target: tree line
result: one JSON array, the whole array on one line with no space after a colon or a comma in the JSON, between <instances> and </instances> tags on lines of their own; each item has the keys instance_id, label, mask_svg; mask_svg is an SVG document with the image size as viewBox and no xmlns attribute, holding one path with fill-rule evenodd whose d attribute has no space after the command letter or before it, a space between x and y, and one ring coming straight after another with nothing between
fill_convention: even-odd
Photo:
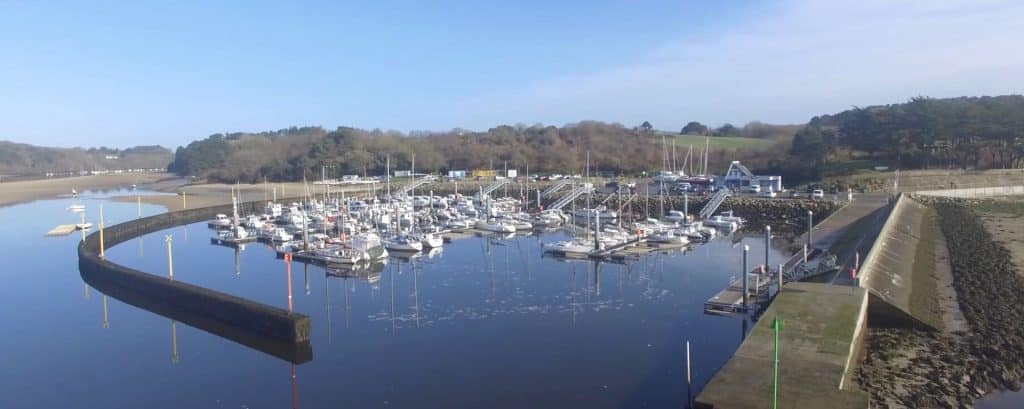
<instances>
[{"instance_id":1,"label":"tree line","mask_svg":"<svg viewBox=\"0 0 1024 409\"><path fill-rule=\"evenodd\" d=\"M651 125L631 129L620 124L584 121L559 127L538 125L503 125L481 132L458 129L444 132L399 132L340 127L329 131L319 127L290 128L272 132L216 134L178 149L168 170L183 175L199 176L218 181L257 182L265 177L271 180L300 180L304 177L318 179L325 168L330 175L383 175L388 159L392 170L409 170L415 157L415 171L444 173L449 170L502 169L506 166L523 171L554 173L583 173L588 152L592 171L631 175L660 170L664 152L661 133L653 132ZM713 164L720 161L723 168L732 160L750 156L751 152L715 151L710 154Z\"/></svg>"},{"instance_id":2,"label":"tree line","mask_svg":"<svg viewBox=\"0 0 1024 409\"><path fill-rule=\"evenodd\" d=\"M182 175L199 176L218 181L300 180L304 177L317 178L325 168L331 177L348 174L382 175L389 157L392 170L410 170L414 156L416 171L442 173L449 170L500 169L506 167L548 173L583 173L588 152L592 171L631 175L661 170L665 151L662 139L673 134L657 131L649 121L631 128L615 123L585 121L560 127L537 125L502 125L480 132L459 129L443 132L400 132L340 127L330 131L320 127L295 127L270 132L216 134L178 149L169 170ZM729 136L769 139L780 142L756 149L713 150L709 155L711 172L722 173L732 160L740 160L757 173L780 175L790 184L819 180L825 174L846 169L846 164L857 162L907 169L936 167L975 168L1000 168L1024 166L1024 96L1012 95L994 97L914 98L905 103L881 106L859 107L829 115L816 116L804 125L774 125L752 122L738 128L728 124L713 129L694 120L679 132L690 135Z\"/></svg>"},{"instance_id":3,"label":"tree line","mask_svg":"<svg viewBox=\"0 0 1024 409\"><path fill-rule=\"evenodd\" d=\"M824 170L834 163L852 159L865 159L875 163L907 169L922 168L1018 168L1024 166L1024 95L1007 95L992 97L963 97L943 99L920 97L914 98L905 103L881 106L858 107L835 114L815 117L794 135L790 152L809 166Z\"/></svg>"}]
</instances>

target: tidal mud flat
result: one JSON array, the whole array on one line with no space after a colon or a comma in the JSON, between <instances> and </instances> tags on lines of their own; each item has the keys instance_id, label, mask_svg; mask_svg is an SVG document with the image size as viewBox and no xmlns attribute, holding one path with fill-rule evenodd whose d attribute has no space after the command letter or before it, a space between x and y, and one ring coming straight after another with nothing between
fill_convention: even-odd
<instances>
[{"instance_id":1,"label":"tidal mud flat","mask_svg":"<svg viewBox=\"0 0 1024 409\"><path fill-rule=\"evenodd\" d=\"M976 399L997 390L1020 390L1024 375L1024 326L1020 325L1019 318L1024 315L1024 281L1011 260L1010 251L995 240L977 212L967 202L951 199L932 199L927 203L934 207L939 217L939 225L946 241L958 304L969 327L968 331L926 331L897 328L872 328L869 332L866 357L857 374L858 383L872 395L872 400L882 407L937 407L948 408L971 407Z\"/></svg>"}]
</instances>

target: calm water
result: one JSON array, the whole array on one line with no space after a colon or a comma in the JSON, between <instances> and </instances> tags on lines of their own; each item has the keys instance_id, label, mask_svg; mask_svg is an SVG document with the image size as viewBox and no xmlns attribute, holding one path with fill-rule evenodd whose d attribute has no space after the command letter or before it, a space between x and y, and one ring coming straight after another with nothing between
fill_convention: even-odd
<instances>
[{"instance_id":1,"label":"calm water","mask_svg":"<svg viewBox=\"0 0 1024 409\"><path fill-rule=\"evenodd\" d=\"M683 252L650 254L626 265L567 262L541 257L540 243L564 238L561 233L507 238L466 238L446 245L440 253L409 259L391 258L387 264L353 279L328 276L322 267L293 263L294 309L312 317L312 360L298 365L117 300L88 287L78 274L75 247L80 235L48 239L41 235L55 224L76 222L76 216L64 210L69 200L52 200L0 209L5 234L2 238L5 286L0 287L0 316L8 325L0 344L3 353L0 407L226 407L230 408L339 407L681 407L686 401L684 341L692 342L694 383L699 389L739 346L744 328L742 320L702 314L703 301L724 287L740 269L741 249L725 239ZM108 259L160 275L166 272L165 234L173 237L175 278L280 307L287 307L285 264L266 246L254 243L239 251L210 244L211 231L203 223L155 233L107 250ZM108 223L136 217L136 204L104 202ZM763 243L750 237L752 263L763 258ZM85 200L91 217L102 197ZM162 212L162 207L143 206L144 215ZM772 251L772 264L782 262L782 254Z\"/></svg>"}]
</instances>

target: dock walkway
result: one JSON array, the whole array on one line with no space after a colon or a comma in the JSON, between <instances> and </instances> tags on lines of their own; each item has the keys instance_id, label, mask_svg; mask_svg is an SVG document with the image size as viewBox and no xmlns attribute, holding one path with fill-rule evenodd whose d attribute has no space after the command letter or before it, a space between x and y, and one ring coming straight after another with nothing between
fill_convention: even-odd
<instances>
[{"instance_id":1,"label":"dock walkway","mask_svg":"<svg viewBox=\"0 0 1024 409\"><path fill-rule=\"evenodd\" d=\"M695 407L707 409L716 408L771 408L774 336L771 326L773 318L778 317L783 325L779 340L779 385L778 408L822 408L839 409L868 407L868 394L851 388L849 380L850 361L863 333L863 312L867 304L867 291L858 287L845 287L813 283L793 283L787 285L771 305L732 358L722 367L697 396Z\"/></svg>"}]
</instances>

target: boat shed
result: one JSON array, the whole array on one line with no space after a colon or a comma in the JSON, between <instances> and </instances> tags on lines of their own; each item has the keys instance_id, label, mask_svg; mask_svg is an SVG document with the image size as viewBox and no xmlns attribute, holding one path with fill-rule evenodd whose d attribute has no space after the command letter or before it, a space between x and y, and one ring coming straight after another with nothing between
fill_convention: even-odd
<instances>
[{"instance_id":1,"label":"boat shed","mask_svg":"<svg viewBox=\"0 0 1024 409\"><path fill-rule=\"evenodd\" d=\"M727 172L722 180L723 186L734 189L744 189L754 185L759 185L762 190L769 190L779 192L783 190L782 181L782 176L775 176L755 175L745 166L738 161L732 161Z\"/></svg>"}]
</instances>

